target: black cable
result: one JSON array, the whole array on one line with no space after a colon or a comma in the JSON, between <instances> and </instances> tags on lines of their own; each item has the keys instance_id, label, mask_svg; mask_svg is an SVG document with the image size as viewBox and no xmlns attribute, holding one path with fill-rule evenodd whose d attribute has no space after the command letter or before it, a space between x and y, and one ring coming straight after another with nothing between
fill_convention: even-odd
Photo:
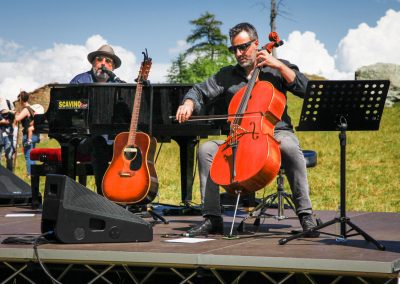
<instances>
[{"instance_id":1,"label":"black cable","mask_svg":"<svg viewBox=\"0 0 400 284\"><path fill-rule=\"evenodd\" d=\"M9 237L3 240L1 244L33 244L33 247L36 259L45 273L54 283L58 284L62 284L62 283L55 279L50 273L44 265L41 260L38 254L38 248L37 250L38 245L42 244L46 244L52 242L45 238L45 236L50 235L54 233L53 231L49 231L38 236L29 236Z\"/></svg>"},{"instance_id":2,"label":"black cable","mask_svg":"<svg viewBox=\"0 0 400 284\"><path fill-rule=\"evenodd\" d=\"M2 243L3 244L33 244L36 238L38 238L37 236L27 235L29 236L17 237L9 237L3 240Z\"/></svg>"},{"instance_id":3,"label":"black cable","mask_svg":"<svg viewBox=\"0 0 400 284\"><path fill-rule=\"evenodd\" d=\"M54 233L53 231L49 231L37 237L33 244L33 247L36 258L41 267L45 273L54 283L59 284L63 284L54 278L44 265L41 260L39 256L37 247L38 247L40 241L46 238L43 238L46 236ZM40 244L46 243L48 242L43 242Z\"/></svg>"}]
</instances>

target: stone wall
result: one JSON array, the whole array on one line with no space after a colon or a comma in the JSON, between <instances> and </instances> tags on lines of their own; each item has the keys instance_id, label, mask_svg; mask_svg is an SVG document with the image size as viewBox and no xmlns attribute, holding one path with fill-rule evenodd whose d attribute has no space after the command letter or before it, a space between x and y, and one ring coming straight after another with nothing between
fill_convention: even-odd
<instances>
[{"instance_id":1,"label":"stone wall","mask_svg":"<svg viewBox=\"0 0 400 284\"><path fill-rule=\"evenodd\" d=\"M29 93L30 94L29 101L28 101L30 105L37 104L39 104L43 106L45 112L47 111L50 99L50 89L49 85L45 85ZM22 127L19 127L18 143L18 146L21 147L22 139ZM20 105L18 100L13 102L15 106L15 108L18 112L20 109ZM47 134L41 134L40 139L43 140L49 139L48 138ZM38 148L41 145L37 145Z\"/></svg>"},{"instance_id":2,"label":"stone wall","mask_svg":"<svg viewBox=\"0 0 400 284\"><path fill-rule=\"evenodd\" d=\"M50 89L49 85L45 85L29 93L30 94L29 101L28 101L30 105L37 104L41 104L44 108L45 112L47 111L50 99ZM17 110L20 108L18 100L14 102L14 103Z\"/></svg>"},{"instance_id":3,"label":"stone wall","mask_svg":"<svg viewBox=\"0 0 400 284\"><path fill-rule=\"evenodd\" d=\"M376 64L362 67L355 71L355 80L390 80L390 85L389 90L386 101L386 106L392 106L396 102L400 102L400 65L394 64L390 64L378 63Z\"/></svg>"}]
</instances>

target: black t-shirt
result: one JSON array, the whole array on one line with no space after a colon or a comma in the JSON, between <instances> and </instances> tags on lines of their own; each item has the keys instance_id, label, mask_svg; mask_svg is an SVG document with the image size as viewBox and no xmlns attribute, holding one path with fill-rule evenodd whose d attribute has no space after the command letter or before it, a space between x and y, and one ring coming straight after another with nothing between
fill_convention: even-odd
<instances>
[{"instance_id":1,"label":"black t-shirt","mask_svg":"<svg viewBox=\"0 0 400 284\"><path fill-rule=\"evenodd\" d=\"M23 108L26 108L28 110L29 114L29 116L25 117L21 122L21 123L23 127L23 134L27 134L27 130L30 126L32 121L34 120L34 116L35 112L34 111L30 106L27 106Z\"/></svg>"}]
</instances>

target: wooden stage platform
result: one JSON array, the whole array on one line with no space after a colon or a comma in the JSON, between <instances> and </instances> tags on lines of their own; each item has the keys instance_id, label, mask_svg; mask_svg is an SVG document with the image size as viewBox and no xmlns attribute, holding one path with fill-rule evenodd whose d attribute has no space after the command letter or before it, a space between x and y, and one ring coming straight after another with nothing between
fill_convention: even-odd
<instances>
[{"instance_id":1,"label":"wooden stage platform","mask_svg":"<svg viewBox=\"0 0 400 284\"><path fill-rule=\"evenodd\" d=\"M165 216L169 224L156 222L153 228L154 241L149 242L131 243L79 244L50 243L38 245L38 255L50 274L62 283L251 283L399 283L400 263L400 213L351 212L347 214L353 222L386 247L386 251L380 251L372 244L367 242L360 236L349 237L345 243L339 243L331 236L323 235L319 238L294 240L284 245L279 245L277 240L289 235L290 231L299 227L298 219L277 220L273 218L265 218L257 232L250 219L243 232L238 239L227 240L219 236L208 236L208 241L197 243L181 243L167 242L180 238L180 234L202 219L200 216ZM0 283L52 283L38 262L32 244L0 244ZM0 241L12 236L23 237L40 236L41 211L21 206L19 207L0 207ZM334 212L328 211L315 212L324 222L334 218ZM225 218L225 233L230 232L231 211L227 211ZM326 232L334 232L335 226L326 227ZM246 213L240 212L237 225ZM290 209L284 211L289 215L293 214ZM31 214L24 217L17 214ZM270 209L270 213L274 214L275 209ZM152 217L144 220L153 221Z\"/></svg>"}]
</instances>

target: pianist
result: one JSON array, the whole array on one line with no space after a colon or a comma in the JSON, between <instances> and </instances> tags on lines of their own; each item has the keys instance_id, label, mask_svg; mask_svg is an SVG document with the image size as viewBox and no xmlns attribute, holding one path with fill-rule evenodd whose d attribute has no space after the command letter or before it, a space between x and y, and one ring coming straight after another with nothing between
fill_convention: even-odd
<instances>
[{"instance_id":1,"label":"pianist","mask_svg":"<svg viewBox=\"0 0 400 284\"><path fill-rule=\"evenodd\" d=\"M115 55L114 51L111 46L107 45L103 45L97 50L88 54L87 59L92 64L92 68L88 71L77 75L72 79L70 83L76 84L83 83L99 83L103 82L112 83L114 82L110 76L105 72L101 71L103 66L109 70L113 71L121 66L121 61L117 55Z\"/></svg>"},{"instance_id":2,"label":"pianist","mask_svg":"<svg viewBox=\"0 0 400 284\"><path fill-rule=\"evenodd\" d=\"M196 85L184 96L182 105L177 109L176 118L180 123L187 121L194 111L199 111L204 104L204 98L224 97L228 101L240 88L247 84L256 67L262 67L259 76L259 80L269 81L285 95L287 90L303 98L308 79L299 71L298 67L284 60L278 60L265 50L258 50L261 45L258 39L257 31L251 24L241 23L232 28L229 33L231 44L230 51L235 55L238 65L225 67L202 83ZM304 231L316 227L312 218L312 211L305 161L297 138L293 130L289 115L285 110L281 121L275 127L275 137L280 143L280 148L282 156L282 164L284 168L293 194L295 208ZM204 222L188 231L189 236L206 235L212 233L223 234L223 222L221 214L220 199L218 187L211 179L209 173L213 158L218 148L224 141L207 141L200 146L198 153L201 197L202 195ZM307 237L318 237L319 232L311 232Z\"/></svg>"},{"instance_id":3,"label":"pianist","mask_svg":"<svg viewBox=\"0 0 400 284\"><path fill-rule=\"evenodd\" d=\"M110 83L121 82L114 79L117 77L110 77L109 73L103 71L105 67L108 71L113 71L121 66L121 60L115 53L112 47L108 45L102 45L99 49L88 54L87 58L92 66L91 70L77 75L71 80L70 84L93 83ZM104 136L91 137L84 140L79 144L78 151L82 154L90 154L95 177L97 193L102 195L102 190L101 185L104 174L112 157L112 145L113 141L108 139L107 135L102 135Z\"/></svg>"}]
</instances>

